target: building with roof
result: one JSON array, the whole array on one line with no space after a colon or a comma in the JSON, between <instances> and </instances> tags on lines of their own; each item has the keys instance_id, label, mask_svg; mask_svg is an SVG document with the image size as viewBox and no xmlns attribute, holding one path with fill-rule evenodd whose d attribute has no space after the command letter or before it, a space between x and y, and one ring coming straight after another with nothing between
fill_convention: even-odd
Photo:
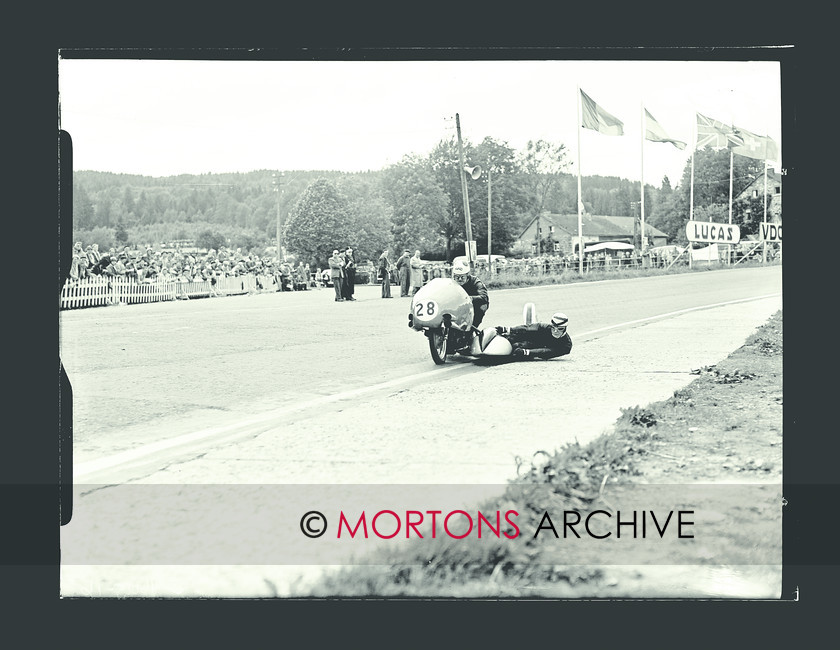
<instances>
[{"instance_id":1,"label":"building with roof","mask_svg":"<svg viewBox=\"0 0 840 650\"><path fill-rule=\"evenodd\" d=\"M767 193L768 197L767 210L767 221L773 223L781 223L782 219L782 176L772 169L767 169ZM735 202L748 202L752 200L762 200L764 192L764 175L761 174L742 190L734 199ZM751 215L754 220L763 221L763 213L759 215Z\"/></svg>"},{"instance_id":2,"label":"building with roof","mask_svg":"<svg viewBox=\"0 0 840 650\"><path fill-rule=\"evenodd\" d=\"M545 244L539 248L541 253L553 253L572 254L577 250L578 238L578 214L554 214L545 212L529 221L517 239L516 245L527 248L536 254L538 236ZM582 237L584 246L600 242L615 241L633 244L639 234L639 228L634 217L603 216L586 214L582 215ZM644 228L648 247L667 245L667 234L646 222Z\"/></svg>"}]
</instances>

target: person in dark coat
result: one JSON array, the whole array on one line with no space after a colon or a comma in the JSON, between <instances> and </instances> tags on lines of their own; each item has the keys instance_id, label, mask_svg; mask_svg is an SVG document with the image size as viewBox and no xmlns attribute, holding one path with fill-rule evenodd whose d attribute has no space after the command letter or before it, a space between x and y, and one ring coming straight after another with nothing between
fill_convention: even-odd
<instances>
[{"instance_id":1,"label":"person in dark coat","mask_svg":"<svg viewBox=\"0 0 840 650\"><path fill-rule=\"evenodd\" d=\"M410 292L410 252L407 248L401 257L396 261L396 266L398 273L401 292L401 297L408 297Z\"/></svg>"},{"instance_id":2,"label":"person in dark coat","mask_svg":"<svg viewBox=\"0 0 840 650\"><path fill-rule=\"evenodd\" d=\"M550 323L535 323L512 327L496 326L496 332L509 340L513 349L512 355L518 359L550 359L569 354L572 348L572 341L567 331L568 318L563 312L556 312L552 317Z\"/></svg>"},{"instance_id":3,"label":"person in dark coat","mask_svg":"<svg viewBox=\"0 0 840 650\"><path fill-rule=\"evenodd\" d=\"M352 248L348 247L345 252L344 257L345 261L344 272L344 285L343 298L348 301L355 301L354 293L355 283L356 262Z\"/></svg>"}]
</instances>

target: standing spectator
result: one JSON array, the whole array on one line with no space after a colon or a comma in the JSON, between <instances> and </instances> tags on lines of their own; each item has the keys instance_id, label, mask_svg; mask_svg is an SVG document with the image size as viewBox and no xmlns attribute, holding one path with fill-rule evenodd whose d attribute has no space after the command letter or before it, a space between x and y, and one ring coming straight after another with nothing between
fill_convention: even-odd
<instances>
[{"instance_id":1,"label":"standing spectator","mask_svg":"<svg viewBox=\"0 0 840 650\"><path fill-rule=\"evenodd\" d=\"M99 247L97 243L95 243L90 246L90 250L88 253L88 263L90 268L96 265L100 260L102 256L99 250Z\"/></svg>"},{"instance_id":2,"label":"standing spectator","mask_svg":"<svg viewBox=\"0 0 840 650\"><path fill-rule=\"evenodd\" d=\"M300 289L304 290L308 289L309 285L309 278L310 276L308 266L304 266L304 262L300 260L297 270L297 281Z\"/></svg>"},{"instance_id":3,"label":"standing spectator","mask_svg":"<svg viewBox=\"0 0 840 650\"><path fill-rule=\"evenodd\" d=\"M291 270L289 264L283 261L280 266L280 291L286 291L294 289L290 286Z\"/></svg>"},{"instance_id":4,"label":"standing spectator","mask_svg":"<svg viewBox=\"0 0 840 650\"><path fill-rule=\"evenodd\" d=\"M423 267L424 263L420 256L420 250L415 250L414 256L410 258L410 275L411 297L423 286Z\"/></svg>"},{"instance_id":5,"label":"standing spectator","mask_svg":"<svg viewBox=\"0 0 840 650\"><path fill-rule=\"evenodd\" d=\"M381 295L382 298L392 298L390 286L390 264L388 258L388 252L385 248L379 259L379 273L382 288Z\"/></svg>"},{"instance_id":6,"label":"standing spectator","mask_svg":"<svg viewBox=\"0 0 840 650\"><path fill-rule=\"evenodd\" d=\"M410 270L409 266L410 262L410 253L407 248L397 261L396 265L401 292L401 297L409 297L410 277Z\"/></svg>"},{"instance_id":7,"label":"standing spectator","mask_svg":"<svg viewBox=\"0 0 840 650\"><path fill-rule=\"evenodd\" d=\"M80 241L76 243L77 249L74 249L74 255L77 259L77 263L79 270L80 278L84 278L88 276L88 270L90 266L88 255L88 253L91 249L90 245L84 250Z\"/></svg>"},{"instance_id":8,"label":"standing spectator","mask_svg":"<svg viewBox=\"0 0 840 650\"><path fill-rule=\"evenodd\" d=\"M93 245L88 245L85 249L85 260L87 272L88 276L91 268L95 265L98 260L98 256L94 256L94 252Z\"/></svg>"},{"instance_id":9,"label":"standing spectator","mask_svg":"<svg viewBox=\"0 0 840 650\"><path fill-rule=\"evenodd\" d=\"M334 249L332 256L329 259L330 275L335 291L335 302L343 302L342 290L344 277L344 256L340 255L338 249Z\"/></svg>"},{"instance_id":10,"label":"standing spectator","mask_svg":"<svg viewBox=\"0 0 840 650\"><path fill-rule=\"evenodd\" d=\"M210 297L217 297L220 295L217 289L217 273L212 267L208 266L205 272L209 280L210 284Z\"/></svg>"},{"instance_id":11,"label":"standing spectator","mask_svg":"<svg viewBox=\"0 0 840 650\"><path fill-rule=\"evenodd\" d=\"M273 276L274 282L277 287L276 291L283 291L282 285L282 281L280 271L280 264L278 264L273 267Z\"/></svg>"},{"instance_id":12,"label":"standing spectator","mask_svg":"<svg viewBox=\"0 0 840 650\"><path fill-rule=\"evenodd\" d=\"M69 275L73 281L83 279L87 276L88 262L88 258L82 246L82 242L76 242L73 247L71 263Z\"/></svg>"},{"instance_id":13,"label":"standing spectator","mask_svg":"<svg viewBox=\"0 0 840 650\"><path fill-rule=\"evenodd\" d=\"M355 283L356 261L351 247L347 247L344 256L345 260L344 275L343 281L344 283L344 299L350 301L355 301L354 293Z\"/></svg>"}]
</instances>

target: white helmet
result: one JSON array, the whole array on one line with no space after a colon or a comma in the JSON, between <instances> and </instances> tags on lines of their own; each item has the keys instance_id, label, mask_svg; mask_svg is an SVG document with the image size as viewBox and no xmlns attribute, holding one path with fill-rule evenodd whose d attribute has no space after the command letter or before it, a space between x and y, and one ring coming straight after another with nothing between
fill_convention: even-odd
<instances>
[{"instance_id":1,"label":"white helmet","mask_svg":"<svg viewBox=\"0 0 840 650\"><path fill-rule=\"evenodd\" d=\"M459 275L466 275L470 273L470 267L468 263L464 260L457 260L453 263L452 270L453 277Z\"/></svg>"},{"instance_id":2,"label":"white helmet","mask_svg":"<svg viewBox=\"0 0 840 650\"><path fill-rule=\"evenodd\" d=\"M563 312L555 312L552 316L550 323L552 327L555 338L559 338L566 334L568 318Z\"/></svg>"},{"instance_id":3,"label":"white helmet","mask_svg":"<svg viewBox=\"0 0 840 650\"><path fill-rule=\"evenodd\" d=\"M552 316L551 321L551 325L556 327L565 326L568 321L568 317L564 313L560 312L555 312Z\"/></svg>"}]
</instances>

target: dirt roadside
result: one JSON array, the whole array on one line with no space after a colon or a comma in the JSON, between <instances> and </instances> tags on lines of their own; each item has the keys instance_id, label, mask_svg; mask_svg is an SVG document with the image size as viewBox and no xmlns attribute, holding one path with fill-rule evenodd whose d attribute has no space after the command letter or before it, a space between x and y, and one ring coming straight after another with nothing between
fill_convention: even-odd
<instances>
[{"instance_id":1,"label":"dirt roadside","mask_svg":"<svg viewBox=\"0 0 840 650\"><path fill-rule=\"evenodd\" d=\"M349 567L325 577L306 595L322 597L345 596L523 598L704 597L779 598L781 581L782 373L783 329L780 310L723 361L691 371L697 378L665 400L625 409L611 430L584 445L570 444L551 454L536 454L499 501L488 506L525 513L552 513L560 501L567 510L614 512L643 492L646 506L680 503L694 508L694 538L633 547L609 546L558 547L550 534L518 544L466 545L444 538L416 547L416 554L383 555L381 565Z\"/></svg>"}]
</instances>

